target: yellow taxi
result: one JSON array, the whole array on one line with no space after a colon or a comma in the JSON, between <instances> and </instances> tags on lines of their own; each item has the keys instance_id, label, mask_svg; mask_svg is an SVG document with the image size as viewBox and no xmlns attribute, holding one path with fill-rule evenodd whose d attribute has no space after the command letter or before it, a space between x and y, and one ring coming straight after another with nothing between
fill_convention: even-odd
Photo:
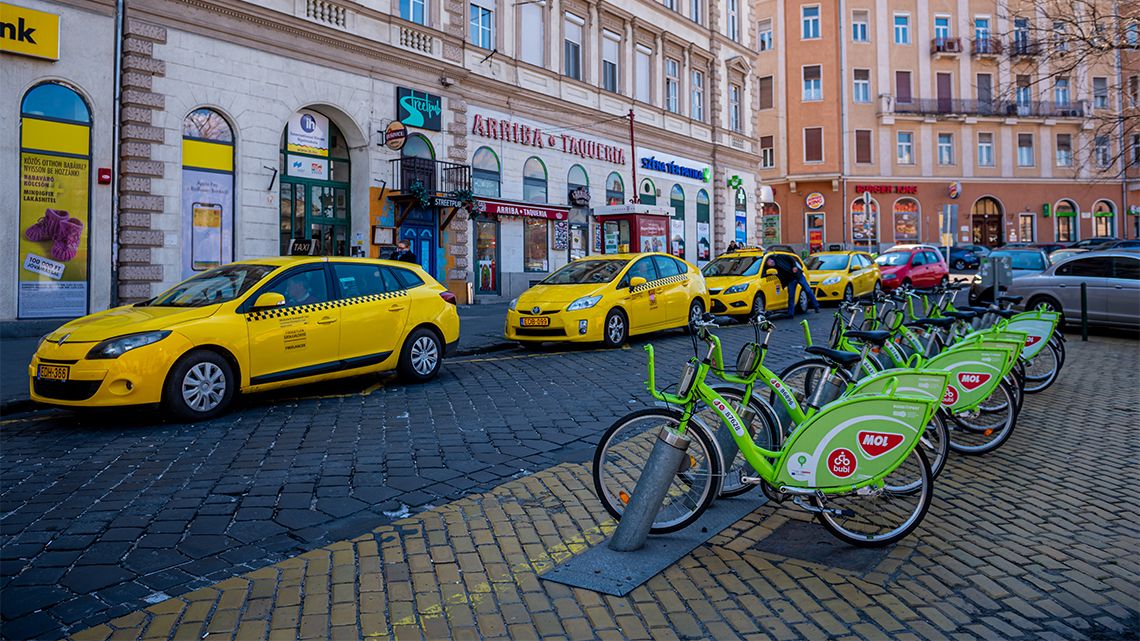
<instances>
[{"instance_id":1,"label":"yellow taxi","mask_svg":"<svg viewBox=\"0 0 1140 641\"><path fill-rule=\"evenodd\" d=\"M635 253L591 256L576 260L561 268L511 302L507 312L505 338L525 344L541 343L546 341L601 342L610 347L621 346L629 336L658 330L688 326L691 319L699 319L708 308L708 293L701 272L689 263L664 253Z\"/></svg>"},{"instance_id":2,"label":"yellow taxi","mask_svg":"<svg viewBox=\"0 0 1140 641\"><path fill-rule=\"evenodd\" d=\"M702 270L707 282L712 302L711 312L718 315L737 316L747 316L753 312L773 310L786 310L788 306L788 293L772 269L767 269L763 275L761 270L768 257L777 254L792 257L803 269L803 263L799 256L789 252L768 250L757 247L741 249L722 255L704 266ZM798 294L797 309L806 312L808 304L806 292L802 291Z\"/></svg>"},{"instance_id":3,"label":"yellow taxi","mask_svg":"<svg viewBox=\"0 0 1140 641\"><path fill-rule=\"evenodd\" d=\"M881 290L881 277L879 268L870 254L856 251L831 251L812 254L806 262L806 276L818 300L852 300Z\"/></svg>"},{"instance_id":4,"label":"yellow taxi","mask_svg":"<svg viewBox=\"0 0 1140 641\"><path fill-rule=\"evenodd\" d=\"M436 376L445 353L459 340L459 319L454 297L418 266L409 263L358 258L274 257L232 263L197 275L148 301L96 313L71 321L43 338L29 366L31 397L35 401L58 406L93 407L158 404L183 421L205 419L221 414L237 394L361 374L397 369L408 380L420 382Z\"/></svg>"}]
</instances>

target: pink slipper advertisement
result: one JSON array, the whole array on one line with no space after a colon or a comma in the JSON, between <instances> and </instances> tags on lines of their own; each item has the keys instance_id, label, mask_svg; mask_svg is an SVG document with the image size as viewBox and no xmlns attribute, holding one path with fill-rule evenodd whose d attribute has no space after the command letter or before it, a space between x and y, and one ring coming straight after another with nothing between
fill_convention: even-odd
<instances>
[{"instance_id":1,"label":"pink slipper advertisement","mask_svg":"<svg viewBox=\"0 0 1140 641\"><path fill-rule=\"evenodd\" d=\"M18 296L18 316L22 318L80 317L87 313L88 287L88 242L89 186L90 182L89 159L24 152L21 156L21 187Z\"/></svg>"}]
</instances>

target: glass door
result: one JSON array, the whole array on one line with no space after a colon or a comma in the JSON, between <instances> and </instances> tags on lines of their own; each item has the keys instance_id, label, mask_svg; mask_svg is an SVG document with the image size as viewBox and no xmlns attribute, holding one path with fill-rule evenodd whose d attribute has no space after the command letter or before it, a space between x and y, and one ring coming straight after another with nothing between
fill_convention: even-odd
<instances>
[{"instance_id":1,"label":"glass door","mask_svg":"<svg viewBox=\"0 0 1140 641\"><path fill-rule=\"evenodd\" d=\"M475 224L476 252L475 268L476 272L476 294L492 294L496 295L500 293L499 256L499 223L494 220L488 220L476 219Z\"/></svg>"},{"instance_id":2,"label":"glass door","mask_svg":"<svg viewBox=\"0 0 1140 641\"><path fill-rule=\"evenodd\" d=\"M281 185L280 250L282 255L288 254L290 239L314 239L313 255L344 256L349 252L348 240L350 221L347 186L320 182L282 180Z\"/></svg>"}]
</instances>

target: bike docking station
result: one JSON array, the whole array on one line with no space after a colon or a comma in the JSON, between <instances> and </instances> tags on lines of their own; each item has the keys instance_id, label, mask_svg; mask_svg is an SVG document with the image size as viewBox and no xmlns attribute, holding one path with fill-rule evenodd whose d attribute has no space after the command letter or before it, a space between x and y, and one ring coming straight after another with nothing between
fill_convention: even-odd
<instances>
[{"instance_id":1,"label":"bike docking station","mask_svg":"<svg viewBox=\"0 0 1140 641\"><path fill-rule=\"evenodd\" d=\"M748 492L741 496L717 498L695 523L675 532L649 536L654 519L663 504L672 479L685 461L690 440L667 427L662 427L617 527L609 540L565 561L538 578L615 596L623 597L685 556L720 532L767 503L767 498L758 492ZM725 468L736 458L738 446L723 425L715 436ZM744 416L745 424L750 423L749 417ZM694 424L691 429L704 429Z\"/></svg>"}]
</instances>

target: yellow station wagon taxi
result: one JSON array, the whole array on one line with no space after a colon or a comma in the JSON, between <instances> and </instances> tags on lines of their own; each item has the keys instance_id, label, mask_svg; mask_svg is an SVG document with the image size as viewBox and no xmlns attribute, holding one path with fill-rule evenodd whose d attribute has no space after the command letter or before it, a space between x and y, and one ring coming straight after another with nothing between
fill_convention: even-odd
<instances>
[{"instance_id":1,"label":"yellow station wagon taxi","mask_svg":"<svg viewBox=\"0 0 1140 641\"><path fill-rule=\"evenodd\" d=\"M622 345L629 336L658 330L688 326L691 319L698 318L708 309L708 293L700 271L687 262L663 253L638 253L590 256L573 261L525 292L510 303L505 326L505 338L523 343L538 343L546 341L600 342L610 347Z\"/></svg>"},{"instance_id":2,"label":"yellow station wagon taxi","mask_svg":"<svg viewBox=\"0 0 1140 641\"><path fill-rule=\"evenodd\" d=\"M818 300L850 300L881 290L881 276L878 266L869 253L852 251L835 251L833 252L821 252L810 255L806 263L807 271L806 276Z\"/></svg>"},{"instance_id":3,"label":"yellow station wagon taxi","mask_svg":"<svg viewBox=\"0 0 1140 641\"><path fill-rule=\"evenodd\" d=\"M747 248L722 255L704 266L702 270L707 282L712 302L711 312L718 315L747 316L753 312L787 309L787 292L772 270L770 275L762 275L761 270L767 258L776 253L794 258L803 269L803 262L794 253L769 251L762 248ZM808 303L806 292L800 291L796 309L806 312Z\"/></svg>"},{"instance_id":4,"label":"yellow station wagon taxi","mask_svg":"<svg viewBox=\"0 0 1140 641\"><path fill-rule=\"evenodd\" d=\"M31 396L34 401L61 406L98 407L159 404L181 420L205 419L223 412L236 394L367 373L397 369L407 379L420 382L436 376L445 353L459 340L459 320L454 297L419 267L410 263L368 259L311 257L274 257L231 263L193 277L149 301L93 314L71 321L43 338L29 366Z\"/></svg>"}]
</instances>

